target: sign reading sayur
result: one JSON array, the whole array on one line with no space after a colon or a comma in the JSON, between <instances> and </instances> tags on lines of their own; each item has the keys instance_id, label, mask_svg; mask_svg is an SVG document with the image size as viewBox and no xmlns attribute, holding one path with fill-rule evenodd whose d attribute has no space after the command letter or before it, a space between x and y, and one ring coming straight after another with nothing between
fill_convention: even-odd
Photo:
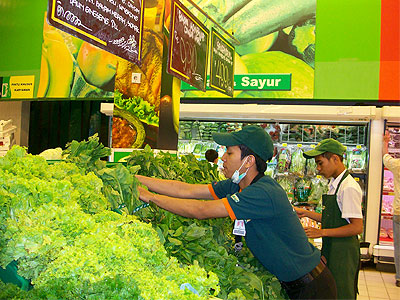
<instances>
[{"instance_id":1,"label":"sign reading sayur","mask_svg":"<svg viewBox=\"0 0 400 300\"><path fill-rule=\"evenodd\" d=\"M255 90L260 91L264 90L287 91L291 91L291 74L279 74L273 73L275 74L234 74L234 90ZM197 89L185 83L182 81L181 88L182 91L189 90L195 90ZM208 84L207 85L207 90L212 90Z\"/></svg>"}]
</instances>

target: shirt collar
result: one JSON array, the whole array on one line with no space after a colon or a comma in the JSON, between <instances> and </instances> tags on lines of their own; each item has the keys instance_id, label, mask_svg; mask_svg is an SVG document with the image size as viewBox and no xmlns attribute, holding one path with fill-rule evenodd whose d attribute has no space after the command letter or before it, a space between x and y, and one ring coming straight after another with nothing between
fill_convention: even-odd
<instances>
[{"instance_id":1,"label":"shirt collar","mask_svg":"<svg viewBox=\"0 0 400 300\"><path fill-rule=\"evenodd\" d=\"M329 183L329 190L331 191L333 191L331 190L336 191L337 187L339 183L346 171L346 169L338 176L336 177L338 178L331 178L331 179Z\"/></svg>"}]
</instances>

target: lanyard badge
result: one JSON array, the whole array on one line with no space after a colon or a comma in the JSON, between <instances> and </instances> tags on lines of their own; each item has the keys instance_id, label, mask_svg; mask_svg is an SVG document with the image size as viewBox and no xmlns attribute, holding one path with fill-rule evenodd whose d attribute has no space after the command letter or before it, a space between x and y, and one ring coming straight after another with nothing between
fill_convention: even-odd
<instances>
[{"instance_id":1,"label":"lanyard badge","mask_svg":"<svg viewBox=\"0 0 400 300\"><path fill-rule=\"evenodd\" d=\"M245 236L246 235L245 222L244 220L235 220L235 222L233 232L234 235L243 236Z\"/></svg>"}]
</instances>

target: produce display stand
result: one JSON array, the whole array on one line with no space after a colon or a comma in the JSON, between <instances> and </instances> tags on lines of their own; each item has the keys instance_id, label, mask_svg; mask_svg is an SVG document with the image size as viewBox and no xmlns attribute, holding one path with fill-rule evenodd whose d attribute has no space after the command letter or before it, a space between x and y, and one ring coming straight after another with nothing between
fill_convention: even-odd
<instances>
[{"instance_id":1,"label":"produce display stand","mask_svg":"<svg viewBox=\"0 0 400 300\"><path fill-rule=\"evenodd\" d=\"M29 291L32 287L30 281L26 279L19 275L18 274L17 261L12 261L14 262L9 263L5 269L4 269L0 267L0 280L1 280L5 283L12 283L16 285L25 291Z\"/></svg>"}]
</instances>

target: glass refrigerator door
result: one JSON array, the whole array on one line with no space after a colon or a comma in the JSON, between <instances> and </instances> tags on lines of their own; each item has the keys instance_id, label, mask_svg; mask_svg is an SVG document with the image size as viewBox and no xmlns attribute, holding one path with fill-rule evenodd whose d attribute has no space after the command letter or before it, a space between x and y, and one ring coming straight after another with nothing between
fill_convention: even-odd
<instances>
[{"instance_id":1,"label":"glass refrigerator door","mask_svg":"<svg viewBox=\"0 0 400 300\"><path fill-rule=\"evenodd\" d=\"M392 221L393 215L394 188L394 182L393 173L384 167L383 182L381 204L380 230L379 233L379 245L388 245L393 246L393 225ZM390 138L388 150L389 154L396 158L400 158L400 127L392 126L388 126L387 129L390 134Z\"/></svg>"}]
</instances>

